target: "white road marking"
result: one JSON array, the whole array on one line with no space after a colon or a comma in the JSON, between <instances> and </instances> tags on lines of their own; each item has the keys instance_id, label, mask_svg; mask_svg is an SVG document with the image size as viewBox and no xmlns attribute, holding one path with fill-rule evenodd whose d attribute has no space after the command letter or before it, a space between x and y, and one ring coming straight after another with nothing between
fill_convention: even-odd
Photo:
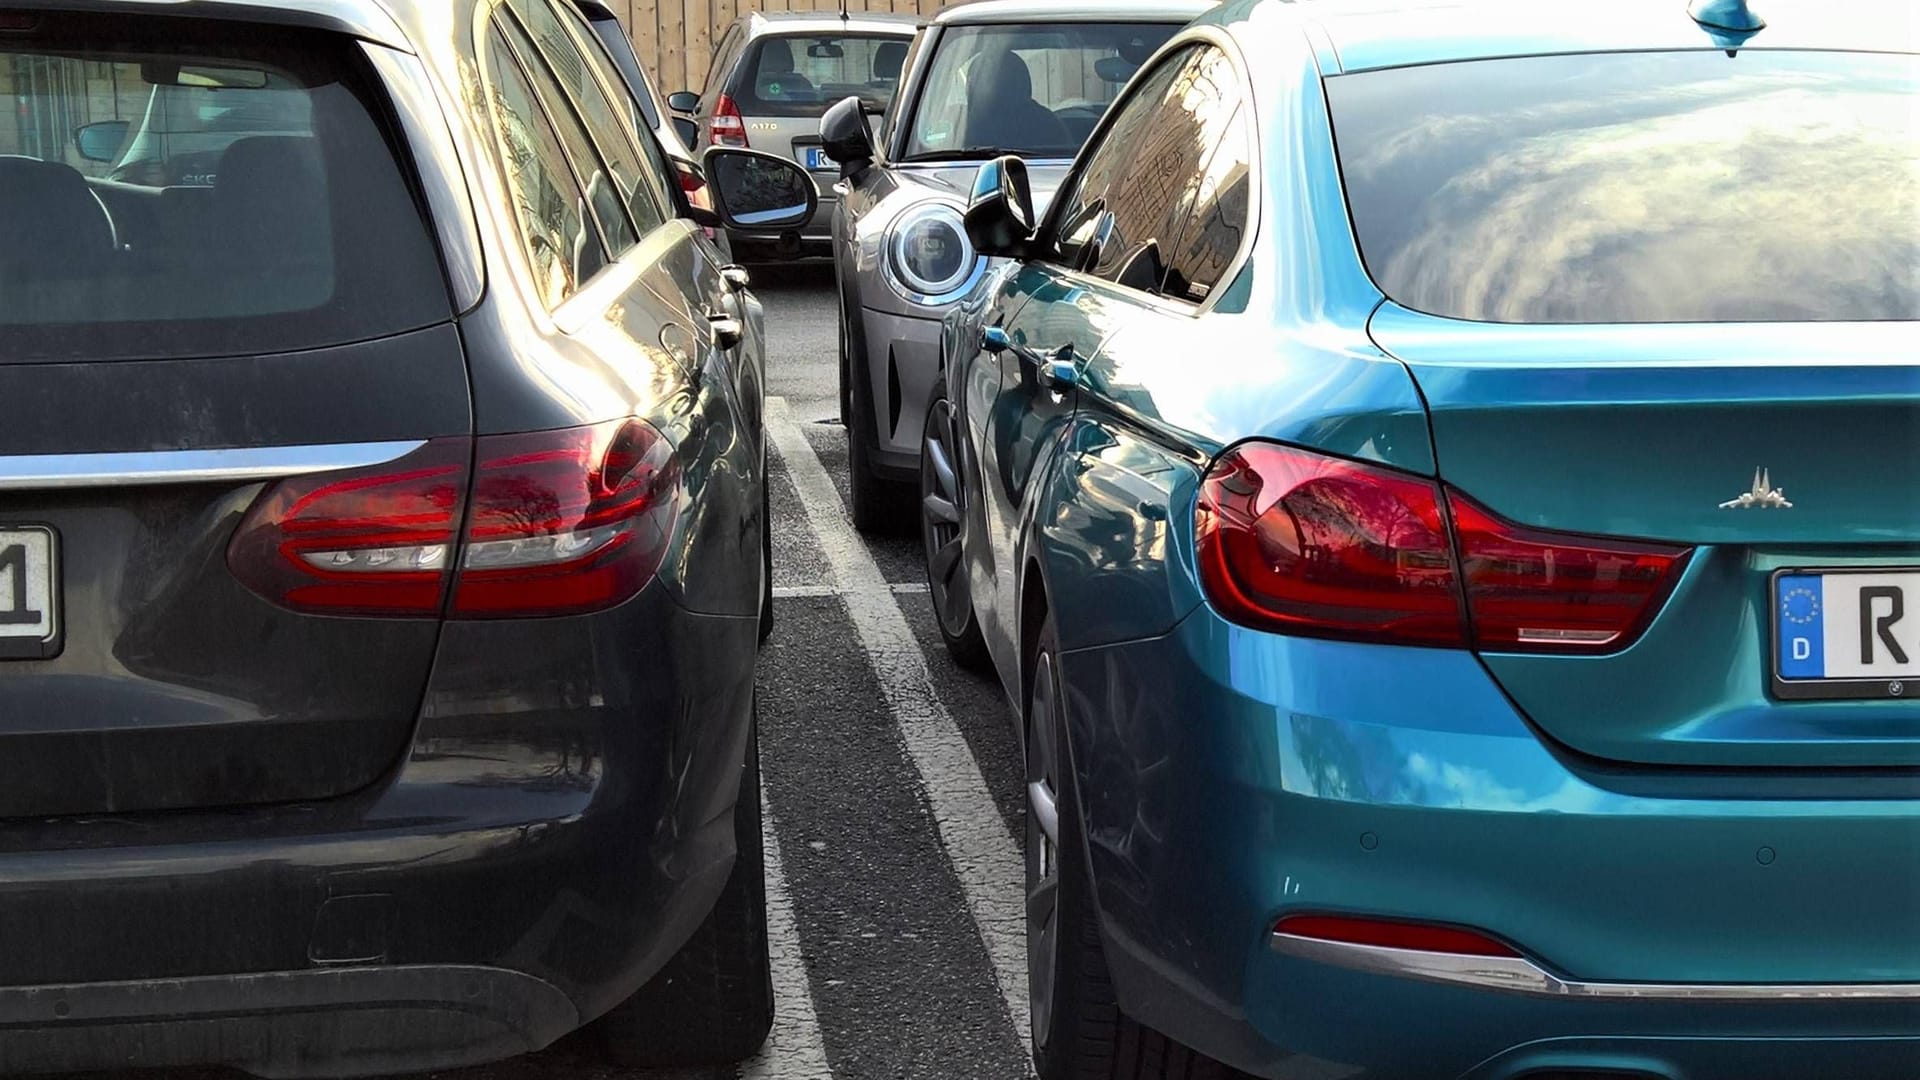
<instances>
[{"instance_id":1,"label":"white road marking","mask_svg":"<svg viewBox=\"0 0 1920 1080\"><path fill-rule=\"evenodd\" d=\"M838 597L844 595L844 590L832 584L810 584L806 585L795 585L775 586L772 593L776 599ZM925 582L890 583L886 591L892 594L926 594L929 590Z\"/></svg>"},{"instance_id":2,"label":"white road marking","mask_svg":"<svg viewBox=\"0 0 1920 1080\"><path fill-rule=\"evenodd\" d=\"M954 869L992 965L1011 1022L1023 1049L1030 1041L1025 934L1025 886L1023 858L995 804L970 749L934 689L922 649L882 573L844 515L839 493L783 398L769 398L766 425L831 570L833 579L899 728L905 748L924 785L945 854Z\"/></svg>"},{"instance_id":3,"label":"white road marking","mask_svg":"<svg viewBox=\"0 0 1920 1080\"><path fill-rule=\"evenodd\" d=\"M765 1048L741 1068L740 1080L833 1080L803 958L792 898L789 892L771 810L763 793L762 806L769 947L775 1003L774 1025Z\"/></svg>"}]
</instances>

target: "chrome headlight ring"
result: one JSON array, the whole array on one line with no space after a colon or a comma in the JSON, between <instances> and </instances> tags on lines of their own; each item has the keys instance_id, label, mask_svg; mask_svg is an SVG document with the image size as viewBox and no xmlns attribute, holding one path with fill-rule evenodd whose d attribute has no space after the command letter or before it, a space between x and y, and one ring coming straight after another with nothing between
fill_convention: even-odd
<instances>
[{"instance_id":1,"label":"chrome headlight ring","mask_svg":"<svg viewBox=\"0 0 1920 1080\"><path fill-rule=\"evenodd\" d=\"M905 298L918 305L933 306L948 304L966 294L984 270L987 262L975 252L967 237L961 212L947 202L924 202L902 211L888 227L883 246L882 264L889 284Z\"/></svg>"}]
</instances>

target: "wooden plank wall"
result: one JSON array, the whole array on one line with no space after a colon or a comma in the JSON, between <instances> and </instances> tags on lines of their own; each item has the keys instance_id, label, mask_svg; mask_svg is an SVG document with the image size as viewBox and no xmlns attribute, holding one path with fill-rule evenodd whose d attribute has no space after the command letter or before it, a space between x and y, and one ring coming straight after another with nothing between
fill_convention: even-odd
<instances>
[{"instance_id":1,"label":"wooden plank wall","mask_svg":"<svg viewBox=\"0 0 1920 1080\"><path fill-rule=\"evenodd\" d=\"M753 11L838 10L839 0L612 0L612 6L623 15L642 62L650 64L658 88L663 95L682 89L698 89L706 76L713 46L720 34L741 14ZM865 11L934 14L946 0L848 0L851 11Z\"/></svg>"}]
</instances>

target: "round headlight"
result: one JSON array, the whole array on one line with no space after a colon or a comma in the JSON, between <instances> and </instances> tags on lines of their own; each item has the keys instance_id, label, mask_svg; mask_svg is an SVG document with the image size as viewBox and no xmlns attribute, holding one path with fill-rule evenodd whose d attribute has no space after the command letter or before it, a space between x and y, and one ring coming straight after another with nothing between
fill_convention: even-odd
<instances>
[{"instance_id":1,"label":"round headlight","mask_svg":"<svg viewBox=\"0 0 1920 1080\"><path fill-rule=\"evenodd\" d=\"M945 297L957 291L970 280L976 267L976 256L966 236L962 217L954 207L939 203L928 203L908 210L894 223L888 245L890 264L896 279L910 291L926 298Z\"/></svg>"}]
</instances>

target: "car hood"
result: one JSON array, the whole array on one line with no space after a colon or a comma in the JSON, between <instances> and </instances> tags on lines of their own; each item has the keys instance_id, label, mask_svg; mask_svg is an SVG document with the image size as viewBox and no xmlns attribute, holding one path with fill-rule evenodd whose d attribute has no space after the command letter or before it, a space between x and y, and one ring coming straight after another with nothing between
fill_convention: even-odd
<instances>
[{"instance_id":1,"label":"car hood","mask_svg":"<svg viewBox=\"0 0 1920 1080\"><path fill-rule=\"evenodd\" d=\"M918 188L930 195L946 196L964 205L970 197L975 178L982 164L979 160L936 164L903 164L894 166L892 171L902 191L909 191ZM1071 164L1066 162L1029 163L1029 175L1036 212L1044 215L1054 193L1064 179Z\"/></svg>"}]
</instances>

